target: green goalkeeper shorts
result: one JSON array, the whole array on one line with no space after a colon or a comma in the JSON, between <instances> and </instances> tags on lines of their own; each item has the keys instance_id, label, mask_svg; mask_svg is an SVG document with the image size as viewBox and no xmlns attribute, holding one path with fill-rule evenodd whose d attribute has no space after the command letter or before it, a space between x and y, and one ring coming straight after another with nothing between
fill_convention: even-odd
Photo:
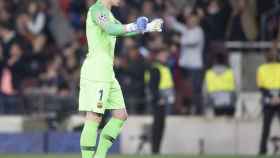
<instances>
[{"instance_id":1,"label":"green goalkeeper shorts","mask_svg":"<svg viewBox=\"0 0 280 158\"><path fill-rule=\"evenodd\" d=\"M125 105L122 91L118 81L115 79L111 82L98 82L90 81L85 79L81 79L80 82L79 103L79 111L83 111L94 112L102 114L104 114L105 110L108 109L124 109Z\"/></svg>"}]
</instances>

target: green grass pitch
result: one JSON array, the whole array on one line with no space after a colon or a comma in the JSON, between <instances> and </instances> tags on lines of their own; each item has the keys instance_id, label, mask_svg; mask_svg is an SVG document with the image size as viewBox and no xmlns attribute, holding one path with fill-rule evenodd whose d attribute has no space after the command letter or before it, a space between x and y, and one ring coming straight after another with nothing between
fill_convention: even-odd
<instances>
[{"instance_id":1,"label":"green grass pitch","mask_svg":"<svg viewBox=\"0 0 280 158\"><path fill-rule=\"evenodd\" d=\"M275 158L279 156L274 157L276 156L259 157L257 156L213 156L187 156L171 155L153 156L146 156L126 155L118 155L114 156L110 156L107 158ZM80 155L20 155L22 154L14 155L1 155L0 153L0 158L81 158Z\"/></svg>"}]
</instances>

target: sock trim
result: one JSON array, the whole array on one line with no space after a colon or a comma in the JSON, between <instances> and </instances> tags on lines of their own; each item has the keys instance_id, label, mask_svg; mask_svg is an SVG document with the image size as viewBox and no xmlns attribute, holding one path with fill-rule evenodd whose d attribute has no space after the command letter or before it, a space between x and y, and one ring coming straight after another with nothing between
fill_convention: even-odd
<instances>
[{"instance_id":1,"label":"sock trim","mask_svg":"<svg viewBox=\"0 0 280 158\"><path fill-rule=\"evenodd\" d=\"M103 137L113 143L115 140L116 139L111 136L109 135L104 135Z\"/></svg>"},{"instance_id":2,"label":"sock trim","mask_svg":"<svg viewBox=\"0 0 280 158\"><path fill-rule=\"evenodd\" d=\"M96 146L81 146L81 150L88 151L96 151Z\"/></svg>"}]
</instances>

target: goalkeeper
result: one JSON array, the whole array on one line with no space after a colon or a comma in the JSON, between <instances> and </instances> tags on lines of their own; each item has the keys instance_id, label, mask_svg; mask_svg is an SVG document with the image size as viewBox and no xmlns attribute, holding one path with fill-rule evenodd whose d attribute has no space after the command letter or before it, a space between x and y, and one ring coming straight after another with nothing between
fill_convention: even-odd
<instances>
[{"instance_id":1,"label":"goalkeeper","mask_svg":"<svg viewBox=\"0 0 280 158\"><path fill-rule=\"evenodd\" d=\"M116 138L119 134L124 123L128 115L126 111L123 95L119 84L115 77L113 69L114 52L116 37L123 36L130 36L150 32L161 32L163 21L160 19L153 20L150 24L146 17L140 17L133 23L124 25L114 18L113 14L111 12L111 7L120 5L120 0L97 0L97 2L89 8L86 24L86 30L88 45L88 53L81 69L79 101L79 111L82 111L86 112L85 122L80 141L82 158L105 158L108 150L111 146ZM98 145L96 145L97 130L103 114L106 109L111 110L112 112L112 117L102 130Z\"/></svg>"}]
</instances>

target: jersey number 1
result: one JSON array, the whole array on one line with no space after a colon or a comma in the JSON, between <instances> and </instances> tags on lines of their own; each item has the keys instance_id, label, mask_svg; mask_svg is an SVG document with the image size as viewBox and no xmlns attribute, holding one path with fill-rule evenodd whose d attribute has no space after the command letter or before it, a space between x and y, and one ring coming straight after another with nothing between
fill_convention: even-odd
<instances>
[{"instance_id":1,"label":"jersey number 1","mask_svg":"<svg viewBox=\"0 0 280 158\"><path fill-rule=\"evenodd\" d=\"M100 90L99 91L100 95L99 100L102 101L103 95L103 89L102 89Z\"/></svg>"}]
</instances>

